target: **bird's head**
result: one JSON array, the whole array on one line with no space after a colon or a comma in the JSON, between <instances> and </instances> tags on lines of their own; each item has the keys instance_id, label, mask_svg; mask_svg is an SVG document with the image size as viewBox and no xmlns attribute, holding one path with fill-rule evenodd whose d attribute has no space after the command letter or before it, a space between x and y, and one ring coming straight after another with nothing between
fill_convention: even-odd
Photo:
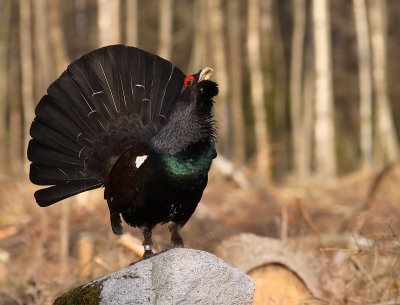
<instances>
[{"instance_id":1,"label":"bird's head","mask_svg":"<svg viewBox=\"0 0 400 305\"><path fill-rule=\"evenodd\" d=\"M201 69L197 74L189 75L184 79L182 91L179 100L177 104L177 108L186 108L191 111L192 115L197 116L209 115L209 112L212 112L213 104L213 99L218 93L218 87L215 82L210 80L213 73L213 69L208 67Z\"/></svg>"},{"instance_id":2,"label":"bird's head","mask_svg":"<svg viewBox=\"0 0 400 305\"><path fill-rule=\"evenodd\" d=\"M214 142L216 133L213 109L213 99L218 93L218 84L210 79L213 73L213 69L207 67L194 74L185 77L182 86L182 91L167 123L153 140L153 146L156 151L166 153L176 153L181 151L190 145L205 142Z\"/></svg>"},{"instance_id":3,"label":"bird's head","mask_svg":"<svg viewBox=\"0 0 400 305\"><path fill-rule=\"evenodd\" d=\"M218 94L218 87L216 83L210 80L213 74L213 68L206 67L195 74L186 76L183 83L183 87L182 91L181 98L185 99L185 96L194 95L199 98L203 100L211 99Z\"/></svg>"}]
</instances>

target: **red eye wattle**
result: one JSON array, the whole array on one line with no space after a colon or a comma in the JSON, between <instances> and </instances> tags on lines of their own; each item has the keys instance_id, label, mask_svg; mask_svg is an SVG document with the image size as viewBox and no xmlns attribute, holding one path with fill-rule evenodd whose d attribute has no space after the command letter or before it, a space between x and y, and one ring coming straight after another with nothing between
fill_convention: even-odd
<instances>
[{"instance_id":1,"label":"red eye wattle","mask_svg":"<svg viewBox=\"0 0 400 305\"><path fill-rule=\"evenodd\" d=\"M192 75L187 76L184 80L184 87L186 88L192 85L194 81L194 76Z\"/></svg>"}]
</instances>

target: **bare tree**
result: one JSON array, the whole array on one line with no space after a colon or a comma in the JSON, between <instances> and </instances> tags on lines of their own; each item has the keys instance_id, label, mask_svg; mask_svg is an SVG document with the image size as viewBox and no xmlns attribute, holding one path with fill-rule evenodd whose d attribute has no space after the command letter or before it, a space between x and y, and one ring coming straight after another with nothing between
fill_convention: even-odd
<instances>
[{"instance_id":1,"label":"bare tree","mask_svg":"<svg viewBox=\"0 0 400 305\"><path fill-rule=\"evenodd\" d=\"M302 98L303 102L302 117L302 123L301 132L302 130L300 145L299 149L303 152L299 156L300 160L299 161L300 169L299 167L300 176L306 178L311 176L313 156L313 130L315 115L314 116L315 94L315 76L315 72L312 68L311 57L311 52L312 46L306 44L305 49L305 58L309 58L309 64L307 61L303 64L305 65L304 72L304 80Z\"/></svg>"},{"instance_id":2,"label":"bare tree","mask_svg":"<svg viewBox=\"0 0 400 305\"><path fill-rule=\"evenodd\" d=\"M378 145L378 162L393 161L398 157L399 150L396 132L392 116L390 103L388 95L387 82L387 59L386 34L387 26L386 22L387 18L386 9L386 0L369 0L370 6L369 14L371 26L372 61L373 63L373 84L375 92L376 104L377 126L377 134L376 141Z\"/></svg>"},{"instance_id":3,"label":"bare tree","mask_svg":"<svg viewBox=\"0 0 400 305\"><path fill-rule=\"evenodd\" d=\"M97 0L98 6L98 22L99 42L99 46L101 47L112 44L120 43L121 38L120 37L120 0L115 0L111 1L107 0Z\"/></svg>"},{"instance_id":4,"label":"bare tree","mask_svg":"<svg viewBox=\"0 0 400 305\"><path fill-rule=\"evenodd\" d=\"M76 38L77 40L77 45L83 45L90 41L90 37L92 36L91 23L90 25L88 13L91 5L90 1L82 0L73 0L74 18ZM84 42L84 44L81 43Z\"/></svg>"},{"instance_id":5,"label":"bare tree","mask_svg":"<svg viewBox=\"0 0 400 305\"><path fill-rule=\"evenodd\" d=\"M356 32L358 51L359 86L360 98L360 135L361 157L361 163L364 168L370 168L372 165L372 145L373 141L372 134L372 90L371 67L371 57L370 34L367 15L366 2L365 0L353 0L353 6Z\"/></svg>"},{"instance_id":6,"label":"bare tree","mask_svg":"<svg viewBox=\"0 0 400 305\"><path fill-rule=\"evenodd\" d=\"M159 48L158 55L164 58L171 60L172 43L173 35L173 0L159 0Z\"/></svg>"},{"instance_id":7,"label":"bare tree","mask_svg":"<svg viewBox=\"0 0 400 305\"><path fill-rule=\"evenodd\" d=\"M4 144L0 147L0 164L2 171L7 169L7 134L6 122L7 108L7 94L8 96L7 79L9 78L8 71L8 64L7 55L9 46L8 41L10 33L9 33L11 14L11 0L5 0L0 3L0 100L4 102L0 102L0 116L1 120L0 125L0 142Z\"/></svg>"},{"instance_id":8,"label":"bare tree","mask_svg":"<svg viewBox=\"0 0 400 305\"><path fill-rule=\"evenodd\" d=\"M53 55L54 53L54 58L56 74L60 75L66 68L68 60L65 45L65 40L64 33L61 26L61 19L59 13L58 1L49 1L49 26L50 44ZM66 203L59 206L61 218L60 219L60 274L65 275L68 271L69 243L69 222L70 206L67 201Z\"/></svg>"},{"instance_id":9,"label":"bare tree","mask_svg":"<svg viewBox=\"0 0 400 305\"><path fill-rule=\"evenodd\" d=\"M195 31L193 33L193 39L191 55L189 63L189 71L195 71L201 67L203 67L205 63L206 50L208 43L207 36L208 18L207 5L207 1L201 0L195 0L193 7L194 22L197 26Z\"/></svg>"},{"instance_id":10,"label":"bare tree","mask_svg":"<svg viewBox=\"0 0 400 305\"><path fill-rule=\"evenodd\" d=\"M93 258L94 242L93 238L90 234L86 232L82 232L79 236L78 245L78 249L79 271L79 277L82 282L90 279L93 275L93 268L92 264Z\"/></svg>"},{"instance_id":11,"label":"bare tree","mask_svg":"<svg viewBox=\"0 0 400 305\"><path fill-rule=\"evenodd\" d=\"M134 46L138 46L138 1L136 0L127 0L125 3L125 8L126 18L125 22L126 26L126 32L125 43L128 45Z\"/></svg>"},{"instance_id":12,"label":"bare tree","mask_svg":"<svg viewBox=\"0 0 400 305\"><path fill-rule=\"evenodd\" d=\"M289 91L288 84L288 69L287 62L285 58L284 40L285 38L282 29L281 17L279 13L279 6L278 2L274 2L271 6L270 10L271 18L273 22L272 29L272 36L266 37L270 39L272 60L271 64L272 92L273 119L268 126L275 131L270 134L273 145L271 151L271 155L274 160L273 170L274 176L277 180L282 180L286 173L288 168L290 139L290 134L287 127L287 120L290 115L290 111L287 103ZM262 15L263 20L267 18ZM266 5L266 1L261 2Z\"/></svg>"},{"instance_id":13,"label":"bare tree","mask_svg":"<svg viewBox=\"0 0 400 305\"><path fill-rule=\"evenodd\" d=\"M331 58L330 29L330 20L328 8L328 0L313 0L312 4L313 20L314 45L315 61L315 151L316 171L317 175L324 177L332 178L336 176L336 163L335 144L334 121L333 95L332 82L332 72L330 58Z\"/></svg>"},{"instance_id":14,"label":"bare tree","mask_svg":"<svg viewBox=\"0 0 400 305\"><path fill-rule=\"evenodd\" d=\"M303 164L305 151L303 146L305 129L303 112L305 111L303 101L302 83L303 67L304 43L306 19L306 4L305 0L298 0L293 2L293 26L290 73L290 90L291 112L292 134L294 169L297 179L304 179L306 175L306 171Z\"/></svg>"},{"instance_id":15,"label":"bare tree","mask_svg":"<svg viewBox=\"0 0 400 305\"><path fill-rule=\"evenodd\" d=\"M41 96L46 92L46 89L49 84L51 80L50 76L52 76L54 71L51 71L51 66L48 39L47 40L48 35L47 20L48 16L47 11L47 0L36 0L32 2L33 6L34 18L34 33L35 37L34 41L35 55L35 69L38 68L38 73L36 73L34 81L35 83L35 100L38 101Z\"/></svg>"},{"instance_id":16,"label":"bare tree","mask_svg":"<svg viewBox=\"0 0 400 305\"><path fill-rule=\"evenodd\" d=\"M22 101L23 121L25 129L24 132L24 151L28 150L27 149L29 138L29 131L30 125L34 117L34 107L33 103L34 99L33 92L33 68L32 45L31 26L32 26L31 3L30 1L21 0L19 3L20 23L20 52L21 72L22 94ZM25 157L24 159L26 172L28 172L29 164Z\"/></svg>"},{"instance_id":17,"label":"bare tree","mask_svg":"<svg viewBox=\"0 0 400 305\"><path fill-rule=\"evenodd\" d=\"M259 0L249 0L248 5L248 14L247 18L248 26L247 40L248 62L250 72L250 84L251 98L254 114L254 125L256 144L256 163L257 173L265 182L269 182L271 176L270 161L270 151L266 112L264 102L264 98L263 75L261 65L260 42L260 4Z\"/></svg>"},{"instance_id":18,"label":"bare tree","mask_svg":"<svg viewBox=\"0 0 400 305\"><path fill-rule=\"evenodd\" d=\"M49 25L49 37L51 50L54 58L55 67L55 71L58 76L63 71L64 71L67 65L67 55L65 45L65 39L64 34L62 30L61 25L59 13L59 9L57 1L48 1Z\"/></svg>"},{"instance_id":19,"label":"bare tree","mask_svg":"<svg viewBox=\"0 0 400 305\"><path fill-rule=\"evenodd\" d=\"M244 116L242 106L242 65L240 21L240 0L232 0L227 2L228 28L228 32L229 46L228 50L229 62L229 86L230 90L229 99L231 105L233 134L232 137L232 157L236 164L243 165L245 161L245 133Z\"/></svg>"},{"instance_id":20,"label":"bare tree","mask_svg":"<svg viewBox=\"0 0 400 305\"><path fill-rule=\"evenodd\" d=\"M19 13L19 1L10 1L10 12L11 16L9 20L9 30L7 52L7 69L6 90L7 94L6 117L5 123L6 123L6 151L7 168L12 173L21 172L21 166L22 162L21 154L23 151L24 146L23 139L24 135L23 124L23 116L21 104L21 94L22 90L21 85L21 70L20 53L15 51L20 49L19 25L20 21L19 18L12 18Z\"/></svg>"},{"instance_id":21,"label":"bare tree","mask_svg":"<svg viewBox=\"0 0 400 305\"><path fill-rule=\"evenodd\" d=\"M210 52L212 56L212 60L215 70L215 77L218 81L219 85L219 90L218 103L216 103L216 114L219 130L219 145L223 153L227 152L229 148L227 144L228 135L229 128L227 100L227 93L228 86L225 45L225 37L223 29L224 21L224 15L222 9L222 0L208 0L207 4L210 17L209 18L209 28Z\"/></svg>"}]
</instances>

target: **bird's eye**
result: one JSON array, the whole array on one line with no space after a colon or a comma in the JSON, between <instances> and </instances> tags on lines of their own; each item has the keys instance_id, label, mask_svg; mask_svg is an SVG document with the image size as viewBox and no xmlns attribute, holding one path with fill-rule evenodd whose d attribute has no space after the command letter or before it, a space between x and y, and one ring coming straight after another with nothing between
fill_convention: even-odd
<instances>
[{"instance_id":1,"label":"bird's eye","mask_svg":"<svg viewBox=\"0 0 400 305\"><path fill-rule=\"evenodd\" d=\"M186 88L192 85L194 81L194 76L192 75L187 76L184 80L184 87Z\"/></svg>"}]
</instances>

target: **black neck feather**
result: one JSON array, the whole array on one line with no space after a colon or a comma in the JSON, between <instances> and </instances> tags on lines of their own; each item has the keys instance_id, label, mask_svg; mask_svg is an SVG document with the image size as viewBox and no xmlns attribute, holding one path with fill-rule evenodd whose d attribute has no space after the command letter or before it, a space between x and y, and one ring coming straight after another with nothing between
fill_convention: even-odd
<instances>
[{"instance_id":1,"label":"black neck feather","mask_svg":"<svg viewBox=\"0 0 400 305\"><path fill-rule=\"evenodd\" d=\"M185 150L189 145L203 143L211 143L215 142L215 123L213 118L208 118L201 120L201 118L192 118L182 113L174 114L169 122L152 140L152 149L158 153L167 153L174 154ZM177 117L181 117L181 120Z\"/></svg>"}]
</instances>

